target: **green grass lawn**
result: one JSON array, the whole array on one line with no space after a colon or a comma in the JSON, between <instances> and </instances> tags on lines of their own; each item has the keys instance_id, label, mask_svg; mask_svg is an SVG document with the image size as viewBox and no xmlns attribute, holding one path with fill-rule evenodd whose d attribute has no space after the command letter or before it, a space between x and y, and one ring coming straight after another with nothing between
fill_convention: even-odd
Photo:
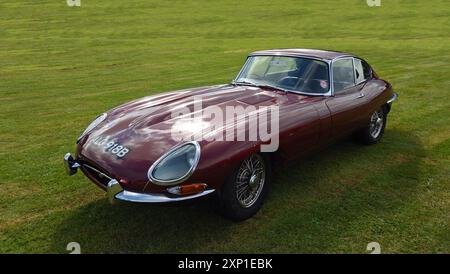
<instances>
[{"instance_id":1,"label":"green grass lawn","mask_svg":"<svg viewBox=\"0 0 450 274\"><path fill-rule=\"evenodd\" d=\"M82 7L68 7L65 0L1 0L0 8L0 253L66 253L67 242L79 242L83 253L164 253L185 252L366 253L367 242L379 241L383 253L450 252L450 5L448 1L382 0L382 7L369 8L364 0L316 1L247 1L81 0ZM299 162L281 170L276 177L264 207L255 217L242 223L234 223L215 214L207 203L170 207L142 205L110 206L103 192L81 175L65 176L62 159L65 152L74 151L76 138L96 115L129 100L164 91L229 82L237 73L247 54L255 50L290 47L331 49L351 52L365 58L383 78L390 81L400 95L391 112L383 141L375 146L365 147L346 140L305 161Z\"/></svg>"}]
</instances>

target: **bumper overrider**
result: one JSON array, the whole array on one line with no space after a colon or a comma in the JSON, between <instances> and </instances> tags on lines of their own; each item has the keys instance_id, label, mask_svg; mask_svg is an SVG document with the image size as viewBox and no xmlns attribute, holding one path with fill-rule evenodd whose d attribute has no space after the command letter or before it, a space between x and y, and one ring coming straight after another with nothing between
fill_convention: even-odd
<instances>
[{"instance_id":1,"label":"bumper overrider","mask_svg":"<svg viewBox=\"0 0 450 274\"><path fill-rule=\"evenodd\" d=\"M186 195L175 195L169 190L177 187L168 188L168 193L141 193L124 190L120 184L115 178L111 178L106 187L107 194L109 202L113 204L117 201L121 201L139 203L159 203L176 202L194 199L213 193L216 190L206 188L199 192L194 194ZM77 171L84 164L77 162L69 152L64 157L65 168L68 175L74 175Z\"/></svg>"}]
</instances>

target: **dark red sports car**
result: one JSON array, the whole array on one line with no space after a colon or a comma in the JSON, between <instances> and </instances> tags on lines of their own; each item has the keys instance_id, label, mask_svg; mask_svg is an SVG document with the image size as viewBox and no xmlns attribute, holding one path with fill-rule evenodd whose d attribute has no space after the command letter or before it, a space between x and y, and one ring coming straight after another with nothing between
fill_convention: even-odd
<instances>
[{"instance_id":1,"label":"dark red sports car","mask_svg":"<svg viewBox=\"0 0 450 274\"><path fill-rule=\"evenodd\" d=\"M389 83L379 78L370 65L362 59L350 54L332 51L301 49L259 51L250 54L238 75L230 84L190 89L150 96L124 104L98 116L78 138L75 157L68 153L64 158L68 174L72 175L79 169L98 186L107 191L111 202L118 200L143 203L159 203L183 201L209 195L214 196L217 207L226 216L236 220L241 220L251 217L261 207L269 184L273 165L307 156L338 139L352 134L357 136L362 143L375 144L382 138L392 103L397 97Z\"/></svg>"}]
</instances>

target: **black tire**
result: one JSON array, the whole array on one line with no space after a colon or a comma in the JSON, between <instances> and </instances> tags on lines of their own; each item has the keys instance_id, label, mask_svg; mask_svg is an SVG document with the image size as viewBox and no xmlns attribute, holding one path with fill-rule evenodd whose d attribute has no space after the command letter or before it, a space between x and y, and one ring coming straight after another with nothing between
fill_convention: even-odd
<instances>
[{"instance_id":1,"label":"black tire","mask_svg":"<svg viewBox=\"0 0 450 274\"><path fill-rule=\"evenodd\" d=\"M357 132L356 136L359 142L363 144L370 145L378 143L382 138L384 134L385 126L386 128L387 117L387 113L386 109L383 107L373 113L366 126L358 132ZM378 118L380 118L382 123L380 127L377 131L374 127L376 123L374 123L374 118L378 120ZM377 116L376 118L374 117Z\"/></svg>"},{"instance_id":2,"label":"black tire","mask_svg":"<svg viewBox=\"0 0 450 274\"><path fill-rule=\"evenodd\" d=\"M266 196L272 175L272 171L269 158L260 154L254 153L240 163L236 170L230 175L217 193L217 208L220 214L235 221L242 221L248 219L258 212L261 207ZM246 162L253 159L252 157L257 157L264 165L264 179L260 190L250 186L250 177L247 183L238 182L238 176L242 176L243 172L242 169ZM243 205L242 198L238 199L238 186L240 192L245 186L246 184L250 192L252 188L259 192L254 202L246 206Z\"/></svg>"}]
</instances>

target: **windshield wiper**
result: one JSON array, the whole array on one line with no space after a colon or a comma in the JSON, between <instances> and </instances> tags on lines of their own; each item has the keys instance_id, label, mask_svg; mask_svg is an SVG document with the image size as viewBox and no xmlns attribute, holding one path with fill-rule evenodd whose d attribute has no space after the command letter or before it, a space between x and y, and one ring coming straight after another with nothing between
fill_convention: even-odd
<instances>
[{"instance_id":1,"label":"windshield wiper","mask_svg":"<svg viewBox=\"0 0 450 274\"><path fill-rule=\"evenodd\" d=\"M257 87L259 86L255 83L248 81L234 81L230 84L236 85L240 85L251 86Z\"/></svg>"},{"instance_id":2,"label":"windshield wiper","mask_svg":"<svg viewBox=\"0 0 450 274\"><path fill-rule=\"evenodd\" d=\"M285 92L286 93L288 93L288 90L284 89L280 87L275 86L267 84L259 84L248 81L234 81L230 84L236 85L239 85L250 86L262 88L268 88Z\"/></svg>"},{"instance_id":3,"label":"windshield wiper","mask_svg":"<svg viewBox=\"0 0 450 274\"><path fill-rule=\"evenodd\" d=\"M282 91L286 93L288 93L288 90L284 89L280 87L275 86L266 84L259 84L261 85L256 85L257 87L264 88L268 88L277 90Z\"/></svg>"}]
</instances>

